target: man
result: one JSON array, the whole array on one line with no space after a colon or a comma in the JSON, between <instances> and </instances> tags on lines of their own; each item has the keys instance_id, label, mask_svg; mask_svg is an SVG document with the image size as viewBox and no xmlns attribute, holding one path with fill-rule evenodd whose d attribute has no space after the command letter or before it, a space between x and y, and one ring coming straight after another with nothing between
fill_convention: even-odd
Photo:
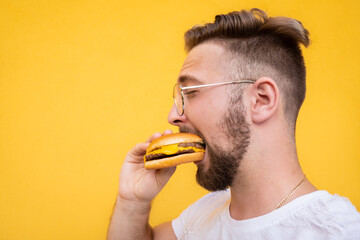
<instances>
[{"instance_id":1,"label":"man","mask_svg":"<svg viewBox=\"0 0 360 240\"><path fill-rule=\"evenodd\" d=\"M309 45L308 31L296 20L283 17L268 18L262 10L255 9L216 16L214 23L194 27L185 34L186 47L188 54L177 80L181 87L199 86L190 90L182 90L176 87L177 94L183 94L183 100L177 99L168 116L168 121L172 124L178 126L180 131L194 133L202 137L206 145L205 158L198 164L197 180L200 185L212 192L199 200L188 208L174 221L160 225L152 229L148 223L151 202L165 185L176 169L144 170L143 156L147 147L151 141L161 136L160 133L153 134L145 143L139 143L127 155L120 174L119 191L108 234L108 239L360 239L360 215L350 202L338 196L334 196L325 191L318 191L310 182L302 171L298 161L295 140L295 128L297 116L305 96L305 65L299 45ZM214 83L222 83L217 85L208 85ZM172 133L168 130L162 134Z\"/></svg>"}]
</instances>

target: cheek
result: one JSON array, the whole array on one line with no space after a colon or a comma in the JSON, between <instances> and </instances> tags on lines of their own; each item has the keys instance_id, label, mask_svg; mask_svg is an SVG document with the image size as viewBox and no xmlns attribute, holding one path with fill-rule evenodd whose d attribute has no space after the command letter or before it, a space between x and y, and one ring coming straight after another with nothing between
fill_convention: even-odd
<instances>
[{"instance_id":1,"label":"cheek","mask_svg":"<svg viewBox=\"0 0 360 240\"><path fill-rule=\"evenodd\" d=\"M189 106L192 109L200 111L204 114L210 114L212 113L217 114L223 112L225 108L227 103L226 98L227 100L226 93L222 91L215 91L215 89L209 89L211 90L204 91L195 98L191 100L188 101Z\"/></svg>"},{"instance_id":2,"label":"cheek","mask_svg":"<svg viewBox=\"0 0 360 240\"><path fill-rule=\"evenodd\" d=\"M198 98L188 102L187 108L185 111L188 119L194 127L200 131L205 137L211 137L215 136L219 134L219 125L221 125L221 120L226 110L226 97L219 94L215 94L216 91L214 91L214 94L207 94Z\"/></svg>"},{"instance_id":3,"label":"cheek","mask_svg":"<svg viewBox=\"0 0 360 240\"><path fill-rule=\"evenodd\" d=\"M224 109L224 104L222 101L222 97L219 96L214 94L207 94L207 92L203 93L205 94L200 95L193 99L192 99L185 103L185 105L188 109L185 110L188 112L188 116L190 114L195 115L193 114L201 115L204 117L212 115L216 115Z\"/></svg>"}]
</instances>

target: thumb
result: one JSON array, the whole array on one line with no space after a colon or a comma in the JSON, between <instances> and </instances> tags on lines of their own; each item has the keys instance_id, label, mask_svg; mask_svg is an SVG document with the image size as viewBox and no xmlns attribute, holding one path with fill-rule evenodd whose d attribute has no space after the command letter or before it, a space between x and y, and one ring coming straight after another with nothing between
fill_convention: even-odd
<instances>
[{"instance_id":1,"label":"thumb","mask_svg":"<svg viewBox=\"0 0 360 240\"><path fill-rule=\"evenodd\" d=\"M156 180L159 187L163 188L169 180L174 173L176 169L176 166L173 166L175 167L161 169L157 170L156 176Z\"/></svg>"}]
</instances>

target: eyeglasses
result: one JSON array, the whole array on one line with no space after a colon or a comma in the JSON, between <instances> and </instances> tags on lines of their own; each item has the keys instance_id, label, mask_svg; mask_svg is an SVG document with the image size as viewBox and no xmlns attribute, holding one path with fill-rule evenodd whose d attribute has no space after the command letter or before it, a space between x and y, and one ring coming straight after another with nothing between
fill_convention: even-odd
<instances>
[{"instance_id":1,"label":"eyeglasses","mask_svg":"<svg viewBox=\"0 0 360 240\"><path fill-rule=\"evenodd\" d=\"M221 83L217 83L201 85L192 86L186 87L182 87L179 83L175 84L173 91L173 97L176 108L179 115L182 116L184 113L184 94L183 92L184 90L201 88L205 87L216 86L233 84L244 83L255 83L255 81L253 80L237 80L239 81L225 82Z\"/></svg>"}]
</instances>

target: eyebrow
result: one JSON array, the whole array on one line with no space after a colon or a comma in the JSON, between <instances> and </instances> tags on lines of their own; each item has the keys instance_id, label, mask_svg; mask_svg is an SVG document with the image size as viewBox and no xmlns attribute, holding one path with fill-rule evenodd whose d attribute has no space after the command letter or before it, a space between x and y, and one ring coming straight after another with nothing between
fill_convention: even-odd
<instances>
[{"instance_id":1,"label":"eyebrow","mask_svg":"<svg viewBox=\"0 0 360 240\"><path fill-rule=\"evenodd\" d=\"M178 81L179 84L180 82L180 85L184 85L189 82L191 83L198 84L202 84L204 83L197 78L191 75L185 74L187 75L183 75L179 76Z\"/></svg>"}]
</instances>

